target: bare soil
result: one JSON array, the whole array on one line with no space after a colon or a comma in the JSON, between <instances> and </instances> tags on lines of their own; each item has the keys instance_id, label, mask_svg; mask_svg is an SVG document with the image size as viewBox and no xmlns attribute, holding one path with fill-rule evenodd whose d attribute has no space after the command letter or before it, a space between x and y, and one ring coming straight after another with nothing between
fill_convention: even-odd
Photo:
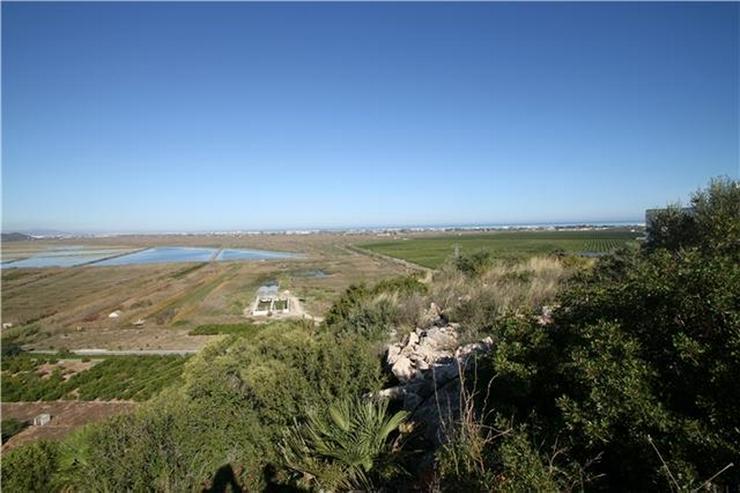
<instances>
[{"instance_id":1,"label":"bare soil","mask_svg":"<svg viewBox=\"0 0 740 493\"><path fill-rule=\"evenodd\" d=\"M51 414L51 421L46 426L30 426L12 438L1 447L3 453L22 444L41 439L59 440L75 429L87 424L101 421L113 416L134 411L138 404L131 402L115 401L111 402L91 401L55 401L51 402L29 402L1 403L2 419L12 418L22 421L32 422L34 417L43 413Z\"/></svg>"}]
</instances>

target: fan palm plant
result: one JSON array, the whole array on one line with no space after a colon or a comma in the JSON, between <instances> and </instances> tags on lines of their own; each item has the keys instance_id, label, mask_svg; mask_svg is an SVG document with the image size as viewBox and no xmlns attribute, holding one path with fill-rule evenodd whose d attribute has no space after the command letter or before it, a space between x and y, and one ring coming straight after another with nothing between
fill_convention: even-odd
<instances>
[{"instance_id":1,"label":"fan palm plant","mask_svg":"<svg viewBox=\"0 0 740 493\"><path fill-rule=\"evenodd\" d=\"M300 475L299 482L306 486L317 486L328 490L372 489L371 471L375 472L392 462L387 460L394 451L388 439L389 435L401 425L409 415L406 411L400 411L391 416L387 415L387 401L378 402L350 399L340 401L330 406L325 414L314 411L308 413L305 423L296 423L285 435L280 447L286 465Z\"/></svg>"}]
</instances>

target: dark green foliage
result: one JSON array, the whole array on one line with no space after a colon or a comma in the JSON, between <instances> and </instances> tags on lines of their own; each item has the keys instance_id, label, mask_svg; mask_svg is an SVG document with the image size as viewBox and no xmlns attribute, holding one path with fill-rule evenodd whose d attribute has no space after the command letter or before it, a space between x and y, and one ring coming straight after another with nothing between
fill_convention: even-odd
<instances>
[{"instance_id":1,"label":"dark green foliage","mask_svg":"<svg viewBox=\"0 0 740 493\"><path fill-rule=\"evenodd\" d=\"M691 246L697 236L697 227L695 218L692 212L683 208L678 205L672 205L664 209L655 212L647 227L646 232L648 239L645 243L645 247L650 250L661 248L665 248L673 250Z\"/></svg>"},{"instance_id":2,"label":"dark green foliage","mask_svg":"<svg viewBox=\"0 0 740 493\"><path fill-rule=\"evenodd\" d=\"M647 229L648 239L645 246L650 251L662 248L675 252L682 248L699 248L706 254L728 255L736 260L740 260L740 182L726 178L719 178L711 181L707 189L696 192L692 197L689 212L677 206L673 206L656 213L653 218L653 224Z\"/></svg>"},{"instance_id":3,"label":"dark green foliage","mask_svg":"<svg viewBox=\"0 0 740 493\"><path fill-rule=\"evenodd\" d=\"M611 279L593 280L569 291L558 317L565 358L562 370L563 385L566 390L559 402L568 426L593 450L605 449L603 464L610 476L658 481L659 459L646 440L649 434L677 473L689 480L709 477L740 454L739 415L740 389L735 383L740 370L740 266L727 256L704 256L697 248L677 255L662 251L636 258L631 267ZM738 471L729 471L716 481L739 481ZM634 461L623 460L624 455L635 457Z\"/></svg>"},{"instance_id":4,"label":"dark green foliage","mask_svg":"<svg viewBox=\"0 0 740 493\"><path fill-rule=\"evenodd\" d=\"M59 446L56 442L39 441L32 444L17 448L2 455L2 490L7 493L45 493L56 490L55 474L58 469Z\"/></svg>"},{"instance_id":5,"label":"dark green foliage","mask_svg":"<svg viewBox=\"0 0 740 493\"><path fill-rule=\"evenodd\" d=\"M5 419L1 421L2 435L2 441L3 443L26 428L27 423L11 418L9 419Z\"/></svg>"}]
</instances>

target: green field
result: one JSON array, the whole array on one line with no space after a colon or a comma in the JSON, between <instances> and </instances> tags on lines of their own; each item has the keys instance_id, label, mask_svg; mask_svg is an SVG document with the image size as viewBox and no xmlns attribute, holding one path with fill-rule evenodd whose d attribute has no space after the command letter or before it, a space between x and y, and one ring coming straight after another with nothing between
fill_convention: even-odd
<instances>
[{"instance_id":1,"label":"green field","mask_svg":"<svg viewBox=\"0 0 740 493\"><path fill-rule=\"evenodd\" d=\"M180 378L187 356L110 356L79 372L70 372L62 363L66 361L50 355L33 355L25 353L20 355L3 357L2 368L3 402L25 401L78 400L111 400L116 399L142 401L148 399ZM43 364L54 369L45 375L39 371ZM71 359L83 361L90 359L75 356Z\"/></svg>"},{"instance_id":2,"label":"green field","mask_svg":"<svg viewBox=\"0 0 740 493\"><path fill-rule=\"evenodd\" d=\"M512 259L538 255L544 255L559 251L574 254L589 253L593 254L606 253L629 243L635 243L637 237L641 236L642 231L632 232L623 228L593 231L506 231L476 234L462 233L384 241L362 244L357 246L370 251L406 260L426 267L437 268L454 253L456 245L461 253L469 253L483 250L488 251L496 258Z\"/></svg>"}]
</instances>

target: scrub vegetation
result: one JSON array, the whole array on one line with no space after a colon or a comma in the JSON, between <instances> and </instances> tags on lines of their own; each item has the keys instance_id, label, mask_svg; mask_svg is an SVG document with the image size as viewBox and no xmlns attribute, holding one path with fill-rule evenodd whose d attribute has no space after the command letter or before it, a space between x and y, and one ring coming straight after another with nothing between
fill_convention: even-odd
<instances>
[{"instance_id":1,"label":"scrub vegetation","mask_svg":"<svg viewBox=\"0 0 740 493\"><path fill-rule=\"evenodd\" d=\"M596 260L559 254L538 256L515 262L484 252L467 252L448 258L429 280L401 276L378 283L353 285L337 299L320 325L296 322L266 325L247 338L236 334L217 339L185 362L180 384L167 387L130 414L83 428L60 442L41 441L16 448L2 458L3 491L189 491L262 490L337 491L735 491L740 485L740 386L740 184L731 180L716 180L693 198L694 213L683 217L677 208L658 215L643 246L630 245ZM491 347L461 374L460 413L442 426L443 440L433 447L421 437L429 421L401 410L398 403L369 397L398 383L384 365L386 344L402 339L427 318L432 301L446 319L457 327L464 342L490 338Z\"/></svg>"}]
</instances>

